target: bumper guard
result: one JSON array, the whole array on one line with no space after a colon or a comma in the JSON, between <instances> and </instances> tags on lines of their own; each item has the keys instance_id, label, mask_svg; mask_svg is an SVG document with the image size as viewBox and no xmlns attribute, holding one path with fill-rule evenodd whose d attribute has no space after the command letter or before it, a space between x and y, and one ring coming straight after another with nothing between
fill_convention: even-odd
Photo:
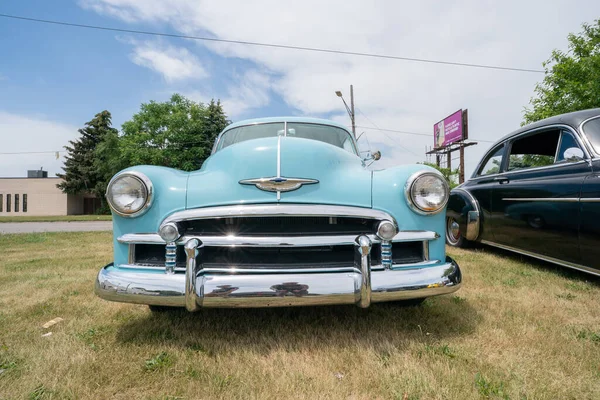
<instances>
[{"instance_id":1,"label":"bumper guard","mask_svg":"<svg viewBox=\"0 0 600 400\"><path fill-rule=\"evenodd\" d=\"M309 270L303 271L262 273L259 269L250 274L246 271L205 269L202 264L203 243L198 239L190 239L185 243L186 261L186 274L166 274L164 270L150 271L140 271L115 267L110 263L99 272L95 286L95 293L101 298L112 301L162 306L185 307L190 311L196 311L202 308L241 308L354 304L366 309L373 302L380 302L415 299L450 293L459 289L462 279L460 268L449 256L444 262L433 262L396 269L392 268L379 271L371 271L371 241L367 235L360 235L355 242L355 265L348 267L346 271L314 273Z\"/></svg>"}]
</instances>

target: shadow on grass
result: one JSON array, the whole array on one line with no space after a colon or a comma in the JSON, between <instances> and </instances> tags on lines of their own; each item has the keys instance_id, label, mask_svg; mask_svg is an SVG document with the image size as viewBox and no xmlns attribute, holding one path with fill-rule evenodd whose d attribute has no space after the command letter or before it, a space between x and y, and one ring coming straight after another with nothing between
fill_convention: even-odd
<instances>
[{"instance_id":1,"label":"shadow on grass","mask_svg":"<svg viewBox=\"0 0 600 400\"><path fill-rule=\"evenodd\" d=\"M117 340L126 343L156 343L181 346L215 355L229 352L236 347L252 350L262 354L272 349L281 348L293 350L330 348L335 347L372 346L376 347L386 343L401 347L403 342L423 340L428 342L473 332L481 318L473 307L464 298L449 295L430 299L418 307L404 307L396 303L375 304L365 310L352 306L340 306L254 309L204 309L197 313L189 313L181 308L159 313L148 313L123 323L117 334Z\"/></svg>"},{"instance_id":2,"label":"shadow on grass","mask_svg":"<svg viewBox=\"0 0 600 400\"><path fill-rule=\"evenodd\" d=\"M496 247L479 244L475 244L472 249L478 249L486 253L494 255L503 258L507 258L520 263L526 263L530 265L535 269L541 272L548 272L569 279L577 281L584 281L600 288L600 277L595 275L571 268L562 266L549 262L540 260L533 257L524 255Z\"/></svg>"}]
</instances>

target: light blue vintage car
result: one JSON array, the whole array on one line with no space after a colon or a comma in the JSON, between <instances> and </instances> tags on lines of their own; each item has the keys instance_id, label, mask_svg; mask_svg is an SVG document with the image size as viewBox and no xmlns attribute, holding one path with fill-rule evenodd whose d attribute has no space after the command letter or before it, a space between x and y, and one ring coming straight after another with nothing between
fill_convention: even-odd
<instances>
[{"instance_id":1,"label":"light blue vintage car","mask_svg":"<svg viewBox=\"0 0 600 400\"><path fill-rule=\"evenodd\" d=\"M422 165L408 165L376 171L365 168L375 157L361 158L354 138L344 126L331 121L309 118L282 117L247 120L230 125L218 136L211 155L198 171L186 172L157 166L137 166L118 172L109 184L106 196L113 212L114 236L114 262L100 269L95 286L95 293L105 300L146 304L155 310L171 307L186 307L190 312L205 307L263 307L355 304L364 308L375 302L394 301L420 302L426 297L454 292L461 286L461 272L457 264L445 254L445 208L449 195L447 183L436 170Z\"/></svg>"}]
</instances>

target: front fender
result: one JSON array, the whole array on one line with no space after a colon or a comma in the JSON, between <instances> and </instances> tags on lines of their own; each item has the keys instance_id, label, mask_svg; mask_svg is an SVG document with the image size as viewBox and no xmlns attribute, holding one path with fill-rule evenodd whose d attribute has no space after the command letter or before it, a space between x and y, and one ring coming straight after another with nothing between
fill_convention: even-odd
<instances>
[{"instance_id":1,"label":"front fender","mask_svg":"<svg viewBox=\"0 0 600 400\"><path fill-rule=\"evenodd\" d=\"M147 176L152 183L153 189L153 200L152 205L145 214L131 218L123 217L113 212L113 239L115 259L115 264L126 264L128 261L128 245L124 244L118 242L117 238L124 234L133 232L140 233L156 233L162 220L172 213L178 211L183 211L186 207L186 190L189 173L171 168L157 166L142 165L131 167L119 172L118 174L129 171L134 171L142 173Z\"/></svg>"},{"instance_id":2,"label":"front fender","mask_svg":"<svg viewBox=\"0 0 600 400\"><path fill-rule=\"evenodd\" d=\"M451 192L447 208L447 216L452 218L459 223L460 231L461 235L469 241L473 241L477 240L480 234L480 225L481 213L479 205L473 195L466 190L461 188L454 188Z\"/></svg>"},{"instance_id":3,"label":"front fender","mask_svg":"<svg viewBox=\"0 0 600 400\"><path fill-rule=\"evenodd\" d=\"M411 209L406 199L405 192L405 185L410 176L419 171L428 171L437 172L435 169L424 165L414 164L416 165L403 165L383 170L373 171L372 192L372 196L373 208L387 212L393 216L398 224L399 231L432 231L437 233L439 237L431 241L429 250L431 259L445 260L445 212L443 211L433 215L424 215L418 214Z\"/></svg>"}]
</instances>

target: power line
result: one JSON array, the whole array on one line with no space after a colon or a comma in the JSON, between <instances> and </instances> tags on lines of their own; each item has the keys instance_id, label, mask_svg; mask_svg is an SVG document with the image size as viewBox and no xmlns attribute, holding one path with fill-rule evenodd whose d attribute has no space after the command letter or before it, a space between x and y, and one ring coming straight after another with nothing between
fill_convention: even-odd
<instances>
[{"instance_id":1,"label":"power line","mask_svg":"<svg viewBox=\"0 0 600 400\"><path fill-rule=\"evenodd\" d=\"M41 154L50 153L54 154L59 153L64 153L67 151L63 150L59 150L61 151L34 151L28 152L30 151L22 152L4 152L0 153L0 155L12 155L31 154Z\"/></svg>"},{"instance_id":2,"label":"power line","mask_svg":"<svg viewBox=\"0 0 600 400\"><path fill-rule=\"evenodd\" d=\"M396 142L393 138L386 134L386 132L415 135L422 136L431 137L432 134L425 133L421 133L405 131L388 129L380 128L369 119L361 110L357 108L360 113L376 127L358 126L356 127L359 128L373 130L379 130L391 140ZM0 155L14 155L37 154L45 154L66 153L66 150L54 150L50 151L34 151L12 152L0 152ZM178 142L178 144L187 145L199 145L203 143L199 142ZM484 140L478 139L472 139L480 142L495 143L495 141ZM406 149L408 152L413 152L407 149Z\"/></svg>"},{"instance_id":3,"label":"power line","mask_svg":"<svg viewBox=\"0 0 600 400\"><path fill-rule=\"evenodd\" d=\"M401 143L393 138L386 132L382 131L382 132L386 137L394 142L404 150L418 157L420 157L420 156L411 150L402 145ZM364 114L361 109L357 107L356 109L378 130L381 130L371 119Z\"/></svg>"},{"instance_id":4,"label":"power line","mask_svg":"<svg viewBox=\"0 0 600 400\"><path fill-rule=\"evenodd\" d=\"M298 46L278 44L216 38L165 33L161 32L145 31L75 23L62 21L50 20L27 17L5 14L0 14L0 17L26 21L82 28L135 34L177 38L234 44L296 50L336 54L364 57L408 61L476 68L534 73L544 73L546 71L526 68L506 67L493 65L457 62L417 58L380 54L331 49Z\"/></svg>"},{"instance_id":5,"label":"power line","mask_svg":"<svg viewBox=\"0 0 600 400\"><path fill-rule=\"evenodd\" d=\"M387 129L362 126L357 126L357 128L368 129L376 129L381 131L397 133L414 135L421 136L431 137L433 135L430 133L422 133L406 131ZM475 140L479 142L492 143L497 143L494 141L479 139L471 138L469 139Z\"/></svg>"}]
</instances>

